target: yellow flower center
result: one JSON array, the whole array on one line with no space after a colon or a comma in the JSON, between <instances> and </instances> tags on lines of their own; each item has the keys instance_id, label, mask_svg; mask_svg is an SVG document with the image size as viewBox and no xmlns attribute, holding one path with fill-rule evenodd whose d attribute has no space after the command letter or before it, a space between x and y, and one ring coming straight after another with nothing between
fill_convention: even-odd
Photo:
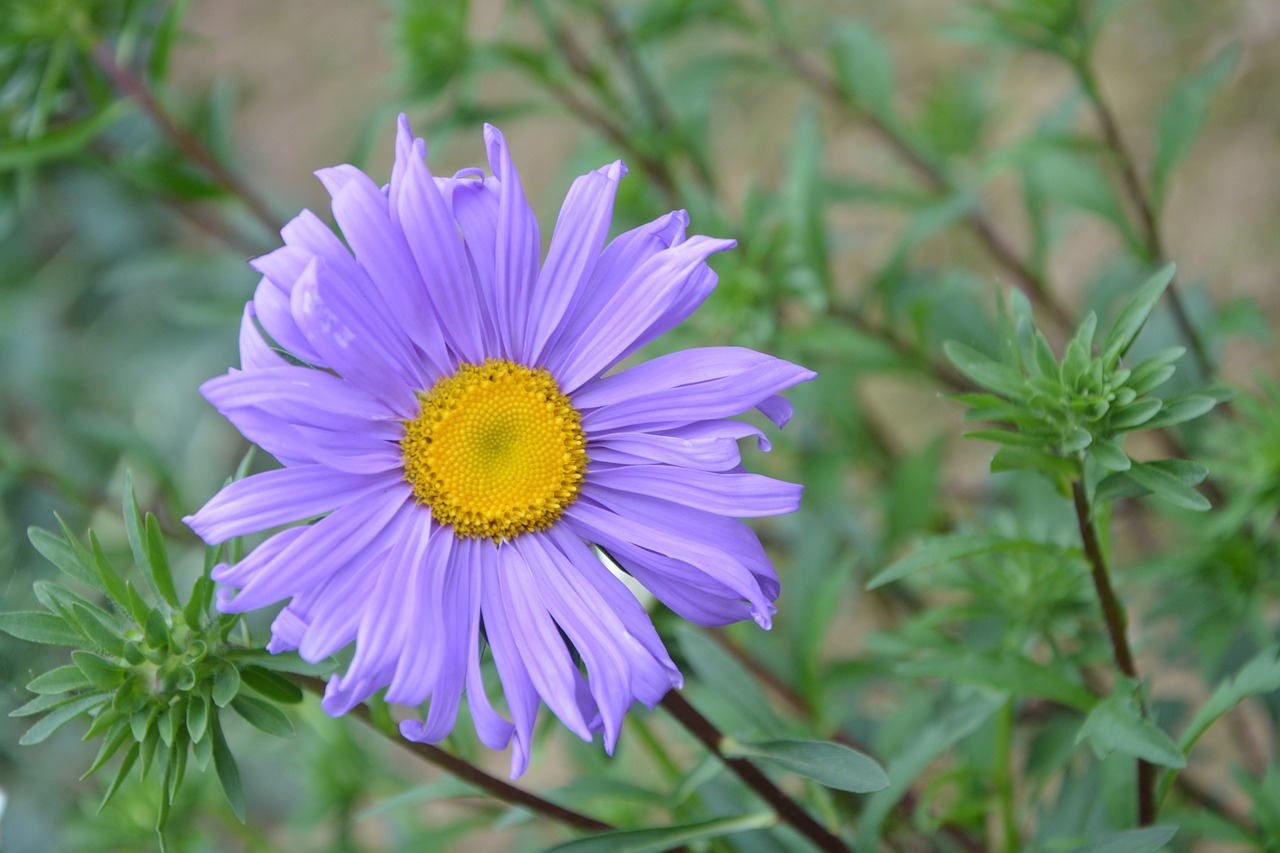
<instances>
[{"instance_id":1,"label":"yellow flower center","mask_svg":"<svg viewBox=\"0 0 1280 853\"><path fill-rule=\"evenodd\" d=\"M401 445L406 479L412 485L418 503L429 507L437 522L453 526L456 536L493 538L494 542L551 526L578 494L587 465L586 442L580 415L546 369L530 368L507 360L487 359L482 365L462 364L455 374L439 379L431 389L420 394L420 414L406 423Z\"/></svg>"}]
</instances>

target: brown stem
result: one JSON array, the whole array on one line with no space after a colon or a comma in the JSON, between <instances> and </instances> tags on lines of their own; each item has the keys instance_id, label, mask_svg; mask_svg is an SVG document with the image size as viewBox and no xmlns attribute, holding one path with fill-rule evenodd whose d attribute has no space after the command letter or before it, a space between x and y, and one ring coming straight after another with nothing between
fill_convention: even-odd
<instances>
[{"instance_id":1,"label":"brown stem","mask_svg":"<svg viewBox=\"0 0 1280 853\"><path fill-rule=\"evenodd\" d=\"M111 48L104 42L97 42L92 51L94 62L118 89L135 99L161 130L183 154L207 172L219 186L242 201L258 221L270 232L277 234L283 225L271 212L267 205L219 160L200 140L176 122L154 95L142 79L117 62Z\"/></svg>"},{"instance_id":2,"label":"brown stem","mask_svg":"<svg viewBox=\"0 0 1280 853\"><path fill-rule=\"evenodd\" d=\"M707 630L708 635L797 713L808 719L813 719L814 711L807 701L762 662L718 631ZM951 824L944 824L939 828L968 853L981 853L985 849L982 843L961 828ZM874 757L870 747L838 730L829 737L834 741ZM895 809L909 816L918 805L919 797L915 791L909 788L903 793Z\"/></svg>"},{"instance_id":3,"label":"brown stem","mask_svg":"<svg viewBox=\"0 0 1280 853\"><path fill-rule=\"evenodd\" d=\"M1083 479L1078 479L1072 482L1072 491L1078 524L1085 552L1112 646L1117 666L1124 675L1135 682L1140 681L1127 638L1127 617L1122 603L1111 585L1107 560L1099 541ZM1156 815L1156 767L1148 762L1139 758L1137 768L1138 821L1140 826L1153 825ZM1143 717L1147 716L1146 704L1139 699Z\"/></svg>"},{"instance_id":4,"label":"brown stem","mask_svg":"<svg viewBox=\"0 0 1280 853\"><path fill-rule=\"evenodd\" d=\"M661 706L748 786L773 807L779 818L805 836L818 848L829 853L855 853L851 847L819 823L782 791L748 760L724 756L722 750L723 734L703 716L676 690L672 690L662 699Z\"/></svg>"},{"instance_id":5,"label":"brown stem","mask_svg":"<svg viewBox=\"0 0 1280 853\"><path fill-rule=\"evenodd\" d=\"M1126 191L1138 213L1149 253L1157 263L1167 260L1155 207L1145 190L1133 158L1124 140L1114 113L1103 96L1097 80L1086 58L1077 65L1076 70L1082 85L1098 119L1105 141L1116 157ZM1188 345L1203 379L1207 380L1214 374L1214 366L1203 341L1194 326L1176 282L1171 282L1166 291L1167 300L1180 334Z\"/></svg>"},{"instance_id":6,"label":"brown stem","mask_svg":"<svg viewBox=\"0 0 1280 853\"><path fill-rule=\"evenodd\" d=\"M1072 313L1052 296L1045 280L1020 258L1008 240L981 209L975 208L966 213L966 224L1000 266L1012 276L1013 284L1044 309L1055 323L1065 329L1073 325ZM937 192L950 192L955 189L950 180L900 133L879 117L863 110L857 110L858 115L885 145L908 164L926 186ZM808 58L785 43L777 43L774 48L782 61L826 99L846 109L857 106L835 80Z\"/></svg>"},{"instance_id":7,"label":"brown stem","mask_svg":"<svg viewBox=\"0 0 1280 853\"><path fill-rule=\"evenodd\" d=\"M595 832L613 830L613 826L546 800L534 794L488 774L460 758L433 745L414 742L385 731L374 722L368 706L361 704L349 712L359 718L402 748L454 776L475 786L500 801L519 806L570 827ZM325 682L318 678L297 674L290 674L290 678L301 687L318 696L324 696Z\"/></svg>"}]
</instances>

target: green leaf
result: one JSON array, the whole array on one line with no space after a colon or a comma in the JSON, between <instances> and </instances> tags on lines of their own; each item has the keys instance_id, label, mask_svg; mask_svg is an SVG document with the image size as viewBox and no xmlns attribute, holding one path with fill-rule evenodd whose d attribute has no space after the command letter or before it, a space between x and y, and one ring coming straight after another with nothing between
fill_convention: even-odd
<instances>
[{"instance_id":1,"label":"green leaf","mask_svg":"<svg viewBox=\"0 0 1280 853\"><path fill-rule=\"evenodd\" d=\"M92 604L82 604L78 602L71 605L71 616L94 647L112 656L123 656L124 641L120 634L120 626L114 617Z\"/></svg>"},{"instance_id":2,"label":"green leaf","mask_svg":"<svg viewBox=\"0 0 1280 853\"><path fill-rule=\"evenodd\" d=\"M194 629L198 629L203 619L207 615L214 589L214 582L207 576L202 576L196 580L189 599L183 609L183 617L188 626Z\"/></svg>"},{"instance_id":3,"label":"green leaf","mask_svg":"<svg viewBox=\"0 0 1280 853\"><path fill-rule=\"evenodd\" d=\"M134 765L139 755L139 745L135 742L129 749L97 808L97 813L100 813L114 796Z\"/></svg>"},{"instance_id":4,"label":"green leaf","mask_svg":"<svg viewBox=\"0 0 1280 853\"><path fill-rule=\"evenodd\" d=\"M26 685L26 689L32 692L43 694L60 693L88 688L90 683L83 673L75 666L60 666L37 677Z\"/></svg>"},{"instance_id":5,"label":"green leaf","mask_svg":"<svg viewBox=\"0 0 1280 853\"><path fill-rule=\"evenodd\" d=\"M20 745L34 745L42 742L74 718L97 706L105 704L109 697L102 693L95 693L90 695L80 696L74 700L53 710L34 724L19 740Z\"/></svg>"},{"instance_id":6,"label":"green leaf","mask_svg":"<svg viewBox=\"0 0 1280 853\"><path fill-rule=\"evenodd\" d=\"M216 772L225 795L235 814L241 823L245 822L246 809L243 789L237 765L224 737L216 714L210 718L210 729L213 748L213 756Z\"/></svg>"},{"instance_id":7,"label":"green leaf","mask_svg":"<svg viewBox=\"0 0 1280 853\"><path fill-rule=\"evenodd\" d=\"M145 519L145 534L149 568L159 594L173 609L181 606L176 592L162 532L160 530L158 521L152 513L148 512Z\"/></svg>"},{"instance_id":8,"label":"green leaf","mask_svg":"<svg viewBox=\"0 0 1280 853\"><path fill-rule=\"evenodd\" d=\"M1112 833L1082 846L1073 849L1069 853L1156 853L1169 841L1174 837L1178 830L1178 826L1162 825L1152 826Z\"/></svg>"},{"instance_id":9,"label":"green leaf","mask_svg":"<svg viewBox=\"0 0 1280 853\"><path fill-rule=\"evenodd\" d=\"M1027 396L1027 386L1025 378L1011 367L996 361L970 347L955 341L946 341L943 345L944 352L954 365L967 377L981 387L1013 400L1021 400Z\"/></svg>"},{"instance_id":10,"label":"green leaf","mask_svg":"<svg viewBox=\"0 0 1280 853\"><path fill-rule=\"evenodd\" d=\"M126 669L110 662L99 655L88 651L79 650L72 652L72 659L78 669L97 687L114 691L118 687L125 681Z\"/></svg>"},{"instance_id":11,"label":"green leaf","mask_svg":"<svg viewBox=\"0 0 1280 853\"><path fill-rule=\"evenodd\" d=\"M1038 471L1056 482L1069 480L1077 476L1077 463L1073 461L1054 454L1029 448L1017 447L1002 447L993 458L989 469L994 473L1023 470Z\"/></svg>"},{"instance_id":12,"label":"green leaf","mask_svg":"<svg viewBox=\"0 0 1280 853\"><path fill-rule=\"evenodd\" d=\"M832 48L832 60L837 81L842 91L863 109L883 120L893 115L893 98L895 90L895 75L892 57L885 42L874 30L846 18L834 30Z\"/></svg>"},{"instance_id":13,"label":"green leaf","mask_svg":"<svg viewBox=\"0 0 1280 853\"><path fill-rule=\"evenodd\" d=\"M900 664L894 670L903 676L940 678L955 683L982 686L1019 696L1049 700L1082 712L1088 712L1099 702L1098 697L1061 667L1044 665L1023 656L996 652L965 651L958 654L941 653L927 659Z\"/></svg>"},{"instance_id":14,"label":"green leaf","mask_svg":"<svg viewBox=\"0 0 1280 853\"><path fill-rule=\"evenodd\" d=\"M1138 289L1120 312L1109 331L1103 344L1101 358L1104 365L1110 369L1127 353L1174 276L1177 266L1170 262L1157 271Z\"/></svg>"},{"instance_id":15,"label":"green leaf","mask_svg":"<svg viewBox=\"0 0 1280 853\"><path fill-rule=\"evenodd\" d=\"M81 119L65 123L33 139L9 140L0 145L0 172L30 168L50 161L69 157L81 151L127 111L129 101L119 100L111 103L96 113Z\"/></svg>"},{"instance_id":16,"label":"green leaf","mask_svg":"<svg viewBox=\"0 0 1280 853\"><path fill-rule=\"evenodd\" d=\"M949 700L945 708L907 742L902 752L887 761L886 771L891 783L887 789L868 795L863 802L856 850L881 850L880 836L884 822L894 807L909 790L917 777L949 748L978 729L1008 700L1006 695L974 691Z\"/></svg>"},{"instance_id":17,"label":"green leaf","mask_svg":"<svg viewBox=\"0 0 1280 853\"><path fill-rule=\"evenodd\" d=\"M1167 427L1188 421L1201 416L1209 412L1217 405L1217 401L1212 397L1201 394L1185 394L1165 400L1162 410L1151 420L1144 425L1144 429L1154 429Z\"/></svg>"},{"instance_id":18,"label":"green leaf","mask_svg":"<svg viewBox=\"0 0 1280 853\"><path fill-rule=\"evenodd\" d=\"M8 713L10 717L16 717L31 716L68 704L81 698L86 694L41 694L32 700ZM98 693L99 697L105 697L109 694Z\"/></svg>"},{"instance_id":19,"label":"green leaf","mask_svg":"<svg viewBox=\"0 0 1280 853\"><path fill-rule=\"evenodd\" d=\"M482 796L483 792L470 783L454 778L446 778L441 780L414 787L372 805L358 812L355 820L362 821L396 811L405 808L443 799L452 799L462 797Z\"/></svg>"},{"instance_id":20,"label":"green leaf","mask_svg":"<svg viewBox=\"0 0 1280 853\"><path fill-rule=\"evenodd\" d=\"M783 739L767 741L744 743L728 740L722 745L722 752L732 757L741 757L776 765L788 771L813 780L826 787L856 793L867 793L884 789L889 786L889 780L881 766L870 757L847 746L829 741Z\"/></svg>"},{"instance_id":21,"label":"green leaf","mask_svg":"<svg viewBox=\"0 0 1280 853\"><path fill-rule=\"evenodd\" d=\"M1141 427L1146 428L1149 421L1159 413L1164 404L1160 399L1142 399L1124 407L1113 410L1107 424L1114 431L1126 431Z\"/></svg>"},{"instance_id":22,"label":"green leaf","mask_svg":"<svg viewBox=\"0 0 1280 853\"><path fill-rule=\"evenodd\" d=\"M1090 448L1090 454L1103 469L1114 472L1128 470L1131 466L1131 461L1117 442L1107 439L1097 439Z\"/></svg>"},{"instance_id":23,"label":"green leaf","mask_svg":"<svg viewBox=\"0 0 1280 853\"><path fill-rule=\"evenodd\" d=\"M164 649L170 645L170 627L163 612L157 608L153 608L149 612L143 625L145 642L154 649Z\"/></svg>"},{"instance_id":24,"label":"green leaf","mask_svg":"<svg viewBox=\"0 0 1280 853\"><path fill-rule=\"evenodd\" d=\"M1189 753L1199 739L1210 726L1248 697L1265 694L1280 690L1280 646L1274 646L1263 651L1248 662L1234 677L1221 683L1187 726L1179 740L1179 746L1184 753Z\"/></svg>"},{"instance_id":25,"label":"green leaf","mask_svg":"<svg viewBox=\"0 0 1280 853\"><path fill-rule=\"evenodd\" d=\"M919 570L987 554L1020 552L1043 553L1058 557L1063 556L1065 549L1028 540L1012 540L992 534L950 534L923 539L912 553L888 566L868 581L867 588L874 589L905 577Z\"/></svg>"},{"instance_id":26,"label":"green leaf","mask_svg":"<svg viewBox=\"0 0 1280 853\"><path fill-rule=\"evenodd\" d=\"M658 853L676 847L744 831L766 828L776 824L778 818L771 812L757 813L656 828L621 830L600 833L563 843L548 849L543 853Z\"/></svg>"},{"instance_id":27,"label":"green leaf","mask_svg":"<svg viewBox=\"0 0 1280 853\"><path fill-rule=\"evenodd\" d=\"M226 707L239 692L241 684L240 671L233 665L229 664L224 661L215 676L212 691L212 699L215 705L220 708Z\"/></svg>"},{"instance_id":28,"label":"green leaf","mask_svg":"<svg viewBox=\"0 0 1280 853\"><path fill-rule=\"evenodd\" d=\"M676 629L680 648L688 660L699 680L725 703L733 708L747 725L768 736L782 733L786 727L767 704L759 701L761 689L752 675L729 653L709 637L705 631L683 623Z\"/></svg>"},{"instance_id":29,"label":"green leaf","mask_svg":"<svg viewBox=\"0 0 1280 853\"><path fill-rule=\"evenodd\" d=\"M28 528L28 538L39 553L65 573L96 589L105 592L97 572L90 562L89 556L80 545L69 537L65 539L41 528L35 526Z\"/></svg>"},{"instance_id":30,"label":"green leaf","mask_svg":"<svg viewBox=\"0 0 1280 853\"><path fill-rule=\"evenodd\" d=\"M94 532L90 530L88 535L95 568L109 597L120 605L129 609L130 614L140 626L145 618L145 611L141 614L133 611L131 607L131 601L126 584L107 557Z\"/></svg>"},{"instance_id":31,"label":"green leaf","mask_svg":"<svg viewBox=\"0 0 1280 853\"><path fill-rule=\"evenodd\" d=\"M240 676L243 683L264 697L284 704L297 704L303 700L303 690L284 676L257 666L243 666L240 670Z\"/></svg>"},{"instance_id":32,"label":"green leaf","mask_svg":"<svg viewBox=\"0 0 1280 853\"><path fill-rule=\"evenodd\" d=\"M110 735L105 738L94 761L86 772L79 779L83 781L100 769L127 741L133 743L129 726L126 721L120 720L115 726Z\"/></svg>"},{"instance_id":33,"label":"green leaf","mask_svg":"<svg viewBox=\"0 0 1280 853\"><path fill-rule=\"evenodd\" d=\"M37 611L18 611L15 612L0 613L0 630L18 639L36 643L66 646L78 646L84 643L85 637L71 627L61 618L53 614Z\"/></svg>"},{"instance_id":34,"label":"green leaf","mask_svg":"<svg viewBox=\"0 0 1280 853\"><path fill-rule=\"evenodd\" d=\"M1210 103L1217 92L1229 79L1237 66L1242 53L1240 42L1233 42L1222 49L1204 68L1180 82L1160 110L1157 128L1156 150L1152 168L1153 203L1158 210L1162 205L1170 179L1178 164L1191 149L1205 122Z\"/></svg>"},{"instance_id":35,"label":"green leaf","mask_svg":"<svg viewBox=\"0 0 1280 853\"><path fill-rule=\"evenodd\" d=\"M127 469L124 478L122 505L123 518L127 536L133 555L136 564L144 569L150 578L149 556L146 547L146 534L143 519L138 505L131 474Z\"/></svg>"},{"instance_id":36,"label":"green leaf","mask_svg":"<svg viewBox=\"0 0 1280 853\"><path fill-rule=\"evenodd\" d=\"M1135 462L1129 470L1122 475L1113 476L1126 476L1153 494L1181 507L1198 511L1205 511L1211 508L1210 501L1177 476L1150 463Z\"/></svg>"},{"instance_id":37,"label":"green leaf","mask_svg":"<svg viewBox=\"0 0 1280 853\"><path fill-rule=\"evenodd\" d=\"M241 694L231 701L231 707L253 726L269 734L284 738L292 738L295 733L293 725L285 714L276 705Z\"/></svg>"},{"instance_id":38,"label":"green leaf","mask_svg":"<svg viewBox=\"0 0 1280 853\"><path fill-rule=\"evenodd\" d=\"M1076 744L1088 741L1101 759L1114 750L1164 766L1180 768L1187 764L1182 752L1167 734L1153 723L1144 717L1135 697L1135 686L1131 680L1119 678L1110 697L1099 703L1085 720L1076 738Z\"/></svg>"},{"instance_id":39,"label":"green leaf","mask_svg":"<svg viewBox=\"0 0 1280 853\"><path fill-rule=\"evenodd\" d=\"M209 702L202 693L193 693L188 704L186 722L188 734L193 742L198 742L203 738L207 730L210 709Z\"/></svg>"},{"instance_id":40,"label":"green leaf","mask_svg":"<svg viewBox=\"0 0 1280 853\"><path fill-rule=\"evenodd\" d=\"M1173 364L1186 353L1185 347L1172 347L1156 353L1148 357L1135 366L1125 383L1125 387L1132 391L1135 396L1144 396L1166 382L1177 371Z\"/></svg>"}]
</instances>

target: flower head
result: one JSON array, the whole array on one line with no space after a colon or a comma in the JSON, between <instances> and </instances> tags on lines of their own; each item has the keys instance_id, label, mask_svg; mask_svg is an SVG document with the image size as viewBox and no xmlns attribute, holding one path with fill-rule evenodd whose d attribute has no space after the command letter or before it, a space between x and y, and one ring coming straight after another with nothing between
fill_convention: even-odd
<instances>
[{"instance_id":1,"label":"flower head","mask_svg":"<svg viewBox=\"0 0 1280 853\"><path fill-rule=\"evenodd\" d=\"M539 231L501 133L485 130L492 178L475 169L438 179L427 170L424 146L401 116L391 181L385 189L350 165L319 171L346 244L307 210L282 229L285 246L252 262L263 277L243 316L240 369L206 382L201 393L246 436L285 466L229 484L186 522L210 544L312 518L320 521L279 531L239 563L216 567L220 609L239 613L290 599L273 623L270 650L294 649L315 662L355 642L351 666L329 683L323 707L339 715L385 687L388 702L429 706L425 720L401 724L406 738L436 742L452 730L464 688L480 740L495 749L514 741L512 775L526 768L533 723L543 701L579 737L601 730L610 751L633 700L652 706L682 680L641 605L591 549L603 547L657 598L687 620L710 626L749 618L769 627L778 579L757 538L739 518L790 512L798 507L800 487L743 471L737 441L752 436L769 449L759 429L731 418L755 407L781 427L792 411L778 393L814 373L752 350L717 346L674 353L604 376L615 365L692 314L717 283L705 260L734 242L684 234L688 217L680 210L606 241L623 164L618 161L574 181L541 266ZM508 716L492 707L481 678L481 630L494 657Z\"/></svg>"}]
</instances>

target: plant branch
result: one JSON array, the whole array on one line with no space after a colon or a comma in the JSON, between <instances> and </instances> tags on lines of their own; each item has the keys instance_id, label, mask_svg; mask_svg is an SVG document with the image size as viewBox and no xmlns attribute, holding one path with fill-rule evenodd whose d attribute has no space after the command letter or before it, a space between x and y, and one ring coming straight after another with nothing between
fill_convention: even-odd
<instances>
[{"instance_id":1,"label":"plant branch","mask_svg":"<svg viewBox=\"0 0 1280 853\"><path fill-rule=\"evenodd\" d=\"M1145 190L1134 160L1124 140L1114 113L1102 94L1099 83L1086 58L1074 66L1077 75L1099 122L1105 141L1117 160L1126 191L1138 213L1148 251L1155 262L1161 263L1168 259L1163 243L1157 213L1150 197ZM1180 334L1187 343L1203 379L1208 380L1214 373L1214 366L1202 338L1194 326L1176 282L1171 282L1166 292L1169 305Z\"/></svg>"},{"instance_id":2,"label":"plant branch","mask_svg":"<svg viewBox=\"0 0 1280 853\"><path fill-rule=\"evenodd\" d=\"M360 704L350 712L400 747L455 777L471 784L498 800L513 805L522 807L542 816L573 828L595 832L613 830L613 826L546 800L530 792L490 775L446 751L430 744L413 742L383 729L373 719L368 705ZM315 677L291 673L288 677L302 688L318 696L324 696L325 682Z\"/></svg>"},{"instance_id":3,"label":"plant branch","mask_svg":"<svg viewBox=\"0 0 1280 853\"><path fill-rule=\"evenodd\" d=\"M203 169L225 191L241 200L262 226L272 233L278 233L282 225L263 200L259 197L221 162L199 139L175 121L142 79L117 62L115 56L106 42L97 42L92 51L94 62L106 77L122 92L135 99L141 108L184 155Z\"/></svg>"},{"instance_id":4,"label":"plant branch","mask_svg":"<svg viewBox=\"0 0 1280 853\"><path fill-rule=\"evenodd\" d=\"M1072 493L1079 528L1092 579L1103 614L1117 666L1124 675L1136 682L1139 678L1127 637L1127 616L1122 603L1111 585L1107 560L1099 539L1082 476L1072 483ZM1153 825L1156 815L1156 767L1143 759L1138 759L1137 780L1138 822L1140 826ZM1139 699L1143 717L1147 716L1146 704Z\"/></svg>"},{"instance_id":5,"label":"plant branch","mask_svg":"<svg viewBox=\"0 0 1280 853\"><path fill-rule=\"evenodd\" d=\"M854 109L857 114L888 148L908 164L924 184L935 192L952 193L956 188L944 173L918 150L898 131L880 117L859 108L832 77L811 60L786 43L776 42L775 51L783 63L827 100L845 109ZM997 228L984 211L975 207L966 214L966 223L996 262L1012 276L1013 284L1044 309L1055 323L1064 329L1073 326L1072 313L1052 295L1044 278L1021 259L1010 242Z\"/></svg>"},{"instance_id":6,"label":"plant branch","mask_svg":"<svg viewBox=\"0 0 1280 853\"><path fill-rule=\"evenodd\" d=\"M732 641L723 632L707 629L706 634L732 656L796 713L812 722L816 712L805 699L760 660ZM945 823L938 827L967 853L982 853L985 849L982 843L960 827ZM830 735L830 739L875 758L873 750L867 745L837 729ZM905 815L913 814L918 804L919 797L915 790L907 787L894 809Z\"/></svg>"},{"instance_id":7,"label":"plant branch","mask_svg":"<svg viewBox=\"0 0 1280 853\"><path fill-rule=\"evenodd\" d=\"M722 761L729 770L773 807L780 819L805 836L819 849L831 853L855 853L851 847L819 823L780 789L749 761L724 755L722 746L725 736L675 689L667 693L661 703L662 707L713 754Z\"/></svg>"}]
</instances>

